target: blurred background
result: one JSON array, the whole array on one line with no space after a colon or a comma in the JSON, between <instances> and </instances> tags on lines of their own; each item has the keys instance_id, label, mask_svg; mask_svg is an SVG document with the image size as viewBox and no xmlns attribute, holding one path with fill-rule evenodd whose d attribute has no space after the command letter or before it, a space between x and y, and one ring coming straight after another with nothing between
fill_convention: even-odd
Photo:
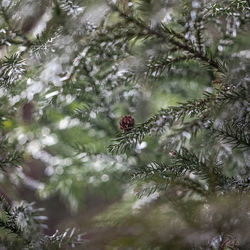
<instances>
[{"instance_id":1,"label":"blurred background","mask_svg":"<svg viewBox=\"0 0 250 250\"><path fill-rule=\"evenodd\" d=\"M193 215L189 211L183 221L166 204L166 197L181 195L181 190L171 189L166 196L160 198L160 193L151 181L145 182L131 178L131 169L156 161L161 162L167 161L168 154L163 149L167 139L166 135L146 136L131 153L111 154L107 149L120 132L119 123L120 118L126 115L131 115L137 124L144 122L162 108L166 108L196 98L201 98L204 91L213 92L212 80L217 79L217 75L202 64L194 60L181 61L175 65L158 70L156 66L150 68L149 59L158 55L168 55L170 45L154 37L146 38L143 29L135 28L112 10L104 0L79 1L59 0L1 0L1 10L0 36L1 42L0 55L2 64L1 69L0 107L1 121L1 138L7 138L8 142L4 145L22 153L23 159L14 167L6 168L7 173L0 172L0 192L10 203L22 200L35 203L35 207L45 208L43 215L48 216L45 234L52 235L58 229L75 228L84 235L85 247L80 249L192 249L179 244L181 238L188 237L183 241L192 242L193 238L205 241L216 233L208 228L201 237L202 223L189 227L185 220ZM210 53L226 60L233 57L230 63L232 67L240 62L243 67L236 72L244 71L244 60L249 60L249 24L243 24L238 16L227 20L220 16L214 21L205 23L204 43L210 48ZM189 12L180 7L183 1L132 1L120 0L115 3L125 13L130 14L131 8L135 8L135 15L151 25L152 30L161 22L181 32L184 25L188 39L192 39L192 17L205 1L184 1L191 8ZM229 177L241 172L248 177L249 155L246 151L244 155L240 153L232 160L225 171ZM220 213L221 207L234 207L239 210L242 201L225 197L220 208L216 207L217 201L215 197L211 197L212 209L205 215ZM191 133L185 132L173 142L178 147L180 140L185 140L186 145L190 145ZM193 145L194 149L199 149L203 143L199 135ZM184 17L190 17L189 26L180 22ZM163 243L163 248L156 248L159 242ZM194 205L189 203L186 211ZM225 147L223 157L229 149ZM202 210L198 214L202 219ZM248 225L243 237L247 234ZM234 79L233 74L228 79Z\"/></svg>"}]
</instances>

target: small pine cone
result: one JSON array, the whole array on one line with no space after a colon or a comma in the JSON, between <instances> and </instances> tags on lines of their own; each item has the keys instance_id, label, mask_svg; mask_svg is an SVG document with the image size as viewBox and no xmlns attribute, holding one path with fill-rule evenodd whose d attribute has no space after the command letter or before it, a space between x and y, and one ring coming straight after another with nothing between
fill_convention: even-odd
<instances>
[{"instance_id":1,"label":"small pine cone","mask_svg":"<svg viewBox=\"0 0 250 250\"><path fill-rule=\"evenodd\" d=\"M134 127L135 121L133 117L129 115L125 115L127 116L124 116L120 119L119 124L120 129L124 131L128 131Z\"/></svg>"}]
</instances>

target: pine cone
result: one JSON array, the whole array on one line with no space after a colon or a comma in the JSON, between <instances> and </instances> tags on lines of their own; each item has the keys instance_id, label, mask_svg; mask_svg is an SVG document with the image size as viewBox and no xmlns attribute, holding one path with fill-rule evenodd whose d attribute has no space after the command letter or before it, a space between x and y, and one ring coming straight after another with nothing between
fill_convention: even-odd
<instances>
[{"instance_id":1,"label":"pine cone","mask_svg":"<svg viewBox=\"0 0 250 250\"><path fill-rule=\"evenodd\" d=\"M129 115L125 115L127 116L124 116L120 119L119 124L120 129L126 131L128 131L134 127L135 121L133 117Z\"/></svg>"}]
</instances>

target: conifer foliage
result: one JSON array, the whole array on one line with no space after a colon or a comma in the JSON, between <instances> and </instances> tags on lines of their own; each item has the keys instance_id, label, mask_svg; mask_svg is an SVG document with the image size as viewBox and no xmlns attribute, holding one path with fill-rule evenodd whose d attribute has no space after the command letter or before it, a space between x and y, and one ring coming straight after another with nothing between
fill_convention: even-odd
<instances>
[{"instance_id":1,"label":"conifer foliage","mask_svg":"<svg viewBox=\"0 0 250 250\"><path fill-rule=\"evenodd\" d=\"M112 204L93 218L91 228L96 233L87 241L72 228L46 236L46 216L40 214L43 210L35 208L35 204L22 201L9 201L4 191L0 199L0 249L47 249L67 249L71 248L92 249L250 249L249 189L250 149L250 3L246 0L114 0L77 1L71 0L47 0L43 1L19 0L2 0L0 4L0 116L0 162L1 178L5 186L20 185L31 186L42 200L57 194L76 214L89 190L112 195ZM42 162L46 179L27 178L28 159Z\"/></svg>"}]
</instances>

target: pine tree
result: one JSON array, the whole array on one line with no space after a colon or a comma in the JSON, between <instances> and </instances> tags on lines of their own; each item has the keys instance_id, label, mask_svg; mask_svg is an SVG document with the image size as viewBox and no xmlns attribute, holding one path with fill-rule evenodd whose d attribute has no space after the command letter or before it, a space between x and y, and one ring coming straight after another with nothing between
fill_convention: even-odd
<instances>
[{"instance_id":1,"label":"pine tree","mask_svg":"<svg viewBox=\"0 0 250 250\"><path fill-rule=\"evenodd\" d=\"M25 170L27 159L31 158L44 162L47 181L38 181L35 188L41 199L58 193L69 206L76 213L84 201L84 195L89 189L112 196L113 204L95 218L94 235L85 248L93 249L249 249L250 243L248 233L250 229L249 212L250 123L249 56L250 2L245 0L184 0L180 1L148 0L106 0L86 1L60 0L32 1L17 0L13 1L1 1L1 66L0 70L1 102L0 166L7 186L17 182L28 185ZM62 235L58 232L51 236L44 235L44 216L39 215L40 211L31 203L21 202L12 204L3 196L0 201L1 207L0 229L1 246L10 249L53 249L74 247L83 241L81 235L75 235L75 230L67 230Z\"/></svg>"}]
</instances>

